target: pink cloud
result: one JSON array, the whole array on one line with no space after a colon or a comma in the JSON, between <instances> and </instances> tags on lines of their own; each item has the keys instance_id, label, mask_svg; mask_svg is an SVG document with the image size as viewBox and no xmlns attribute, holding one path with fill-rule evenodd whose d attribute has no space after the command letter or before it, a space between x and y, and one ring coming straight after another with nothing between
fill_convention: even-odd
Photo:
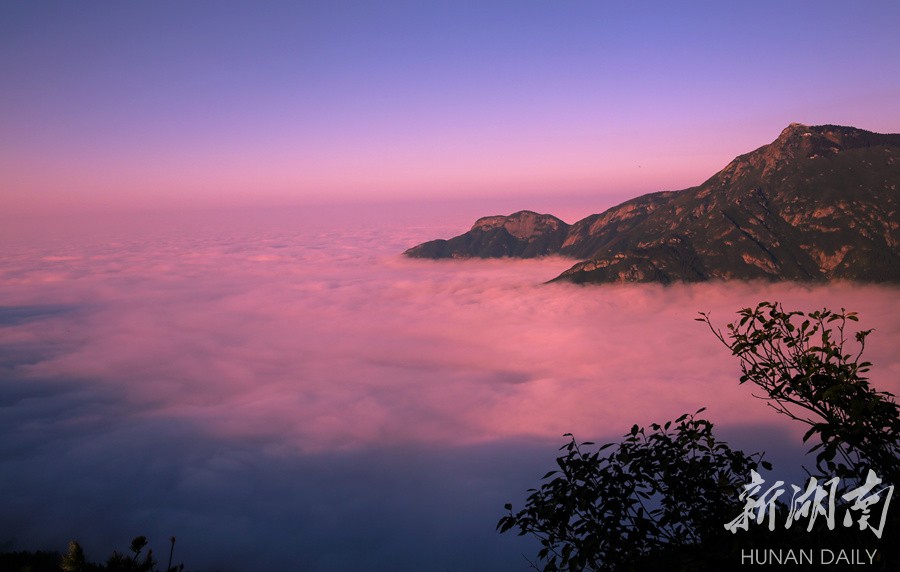
<instances>
[{"instance_id":1,"label":"pink cloud","mask_svg":"<svg viewBox=\"0 0 900 572\"><path fill-rule=\"evenodd\" d=\"M532 435L552 437L563 432L604 433L635 422L667 418L705 404L726 422L747 423L770 419L769 411L748 399L749 388L737 386L737 363L694 318L698 311L709 311L719 325L731 320L736 310L764 299L779 299L792 308L845 307L860 310L866 327L876 327L869 356L877 365L872 377L895 391L898 361L889 350L899 331L894 289L843 285L813 288L762 284L675 286L612 286L592 288L541 284L569 265L569 260L427 262L403 259L393 245L416 242L427 230L365 229L366 239L357 239L358 229L271 232L192 241L188 237L128 244L115 249L84 246L82 252L34 252L21 256L18 268L7 268L5 303L64 302L89 305L91 310L80 314L76 330L60 333L67 317L26 326L36 340L50 334L77 341L72 350L28 367L29 375L73 375L117 390L145 416L191 418L213 433L267 435L306 452L405 441L461 444Z\"/></svg>"},{"instance_id":2,"label":"pink cloud","mask_svg":"<svg viewBox=\"0 0 900 572\"><path fill-rule=\"evenodd\" d=\"M406 474L422 470L395 451L415 450L436 462L458 463L447 474L426 476L428 487L478 481L472 455L517 443L547 449L531 462L549 462L563 432L572 432L584 439L615 439L633 424L663 421L704 406L723 431L753 441L746 428L763 435L799 434L738 384L738 364L695 317L707 310L717 325L733 320L735 310L767 298L801 310L844 307L860 312L860 327L877 329L867 349L876 386L898 392L900 317L896 288L842 285L812 287L759 284L582 287L543 283L571 264L565 259L430 262L400 257L402 249L444 231L433 227L391 223L358 224L358 219L333 226L298 216L264 224L179 225L79 240L12 247L0 270L0 306L8 308L0 339L8 363L0 398L8 407L0 447L9 452L3 474L56 471L62 459L80 468L81 478L61 484L48 477L9 485L34 502L20 510L44 515L31 528L53 538L42 523L59 509L34 507L52 489L79 491L81 502L94 507L106 493L85 491L90 482L131 478L148 488L153 504L177 497L177 508L161 510L151 520L161 527L179 522L172 510L189 511L185 521L202 528L220 521L222 539L235 536L244 524L225 515L213 499L234 496L247 499L258 518L268 518L274 492L243 490L260 477L279 494L296 495L296 511L306 514L315 494L334 500L352 490L366 509L346 509L344 518L371 519L382 509L369 490L373 455L394 459L384 474L398 496ZM491 482L490 504L534 484L540 469L519 478ZM358 478L330 485L326 463L309 473L307 464L336 454ZM138 511L150 510L122 492L120 504ZM281 476L258 477L255 472L275 463ZM284 493L289 481L319 493ZM122 463L143 467L148 472L120 475ZM488 495L484 490L462 487L454 495ZM764 450L783 446L780 440L752 445ZM103 516L111 531L122 526L113 516ZM415 492L423 503L434 491L426 487ZM492 504L479 506L490 526ZM187 509L194 495L209 499ZM236 558L262 565L248 553Z\"/></svg>"}]
</instances>

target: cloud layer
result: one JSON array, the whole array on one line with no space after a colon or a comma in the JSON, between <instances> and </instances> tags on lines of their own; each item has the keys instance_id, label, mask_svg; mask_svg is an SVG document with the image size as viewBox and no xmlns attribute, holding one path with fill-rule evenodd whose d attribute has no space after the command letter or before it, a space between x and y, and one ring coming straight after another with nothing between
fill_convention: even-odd
<instances>
[{"instance_id":1,"label":"cloud layer","mask_svg":"<svg viewBox=\"0 0 900 572\"><path fill-rule=\"evenodd\" d=\"M896 289L839 285L827 288L745 285L579 287L541 284L569 265L569 260L432 262L399 258L402 249L443 232L442 228L359 223L365 217L333 223L309 217L287 223L266 220L144 227L64 241L27 242L10 249L0 270L0 493L7 500L0 543L15 540L20 548L62 548L69 537L80 536L98 559L138 534L156 535L158 552L172 533L179 537L178 555L193 569L523 569L523 543L492 533L504 501L520 499L552 460L562 432L599 440L616 438L633 424L665 420L704 406L723 431L748 448L775 448L782 434L798 435L737 383L738 365L694 316L704 310L723 326L739 308L775 298L791 308L845 307L861 312L861 327L876 327L867 352L875 385L898 392L900 321Z\"/></svg>"}]
</instances>

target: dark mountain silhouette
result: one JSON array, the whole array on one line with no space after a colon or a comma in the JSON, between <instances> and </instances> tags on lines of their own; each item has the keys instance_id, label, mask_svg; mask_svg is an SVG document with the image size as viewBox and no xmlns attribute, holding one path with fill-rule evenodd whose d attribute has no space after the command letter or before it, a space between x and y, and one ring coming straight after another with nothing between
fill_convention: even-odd
<instances>
[{"instance_id":1,"label":"dark mountain silhouette","mask_svg":"<svg viewBox=\"0 0 900 572\"><path fill-rule=\"evenodd\" d=\"M900 180L900 134L879 134L850 127L828 125L812 127L793 123L772 143L732 160L724 169L697 187L644 195L569 225L553 216L524 211L479 219L469 232L451 239L430 241L407 250L405 255L424 258L527 257L558 254L582 260L555 279L579 283L704 281L718 279L752 279L806 281L848 280L864 282L900 282L900 216L897 211Z\"/></svg>"},{"instance_id":2,"label":"dark mountain silhouette","mask_svg":"<svg viewBox=\"0 0 900 572\"><path fill-rule=\"evenodd\" d=\"M515 257L530 258L559 252L568 236L570 226L552 215L540 214L530 211L521 211L507 216L491 216L478 219L469 232L447 240L433 240L407 250L405 255L423 258L494 257Z\"/></svg>"}]
</instances>

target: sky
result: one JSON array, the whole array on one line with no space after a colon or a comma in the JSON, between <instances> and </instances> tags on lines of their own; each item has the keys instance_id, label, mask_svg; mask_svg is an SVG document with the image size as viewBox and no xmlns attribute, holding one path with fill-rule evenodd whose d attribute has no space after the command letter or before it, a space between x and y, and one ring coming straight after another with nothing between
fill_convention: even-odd
<instances>
[{"instance_id":1,"label":"sky","mask_svg":"<svg viewBox=\"0 0 900 572\"><path fill-rule=\"evenodd\" d=\"M493 529L508 501L521 508L527 491L550 469L567 432L600 443L616 441L634 425L667 421L705 406L717 436L748 452L764 451L785 483L803 484L802 426L779 417L739 382L739 364L696 317L705 310L719 328L736 318L736 310L764 299L782 301L788 309L846 308L860 312L859 329L875 328L865 347L875 387L900 392L900 319L896 288L839 284L815 287L777 284L617 285L590 288L545 282L573 263L567 259L435 261L402 258L398 252L441 231L441 227L413 227L400 220L360 226L308 212L281 219L216 218L208 227L195 224L107 229L107 236L7 246L0 270L0 519L0 550L63 550L72 537L82 541L89 559L102 560L140 534L147 535L157 555L166 553L168 537L177 536L176 561L202 571L302 570L316 572L354 570L526 571L539 547Z\"/></svg>"},{"instance_id":2,"label":"sky","mask_svg":"<svg viewBox=\"0 0 900 572\"><path fill-rule=\"evenodd\" d=\"M738 364L694 318L704 310L723 326L739 308L774 298L800 310L844 307L861 312L861 326L875 328L866 349L876 387L898 392L900 319L896 287L748 284L585 288L545 283L574 262L560 259L438 262L406 259L399 254L419 242L462 233L477 217L531 208L573 221L640 194L698 185L737 156L772 141L789 122L845 124L881 132L900 132L900 5L895 2L564 2L274 1L34 2L0 0L0 499L0 550L60 550L75 536L96 561L144 533L160 555L170 534L189 570L524 570L535 545L494 531L505 502L519 503L550 467L565 431L600 442L617 439L635 423L662 422L705 405L722 436L748 450L765 449L781 467L800 464L799 429L782 421L738 384Z\"/></svg>"},{"instance_id":3,"label":"sky","mask_svg":"<svg viewBox=\"0 0 900 572\"><path fill-rule=\"evenodd\" d=\"M896 33L900 12L897 2L545 2L287 1L31 2L13 0L0 3L0 209L6 215L209 207L498 197L565 196L627 197L697 185L738 155L770 142L789 122L846 124L881 132L900 132L900 38Z\"/></svg>"}]
</instances>

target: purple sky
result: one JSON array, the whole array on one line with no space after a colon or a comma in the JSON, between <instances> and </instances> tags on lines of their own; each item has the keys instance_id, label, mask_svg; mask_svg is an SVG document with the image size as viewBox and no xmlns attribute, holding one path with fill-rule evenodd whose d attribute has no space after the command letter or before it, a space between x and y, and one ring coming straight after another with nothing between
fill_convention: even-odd
<instances>
[{"instance_id":1,"label":"purple sky","mask_svg":"<svg viewBox=\"0 0 900 572\"><path fill-rule=\"evenodd\" d=\"M698 184L737 155L773 140L788 122L849 124L881 132L900 132L900 5L893 1L817 2L525 2L229 2L3 2L0 14L0 206L4 213L347 201L548 194L632 195Z\"/></svg>"},{"instance_id":2,"label":"purple sky","mask_svg":"<svg viewBox=\"0 0 900 572\"><path fill-rule=\"evenodd\" d=\"M702 309L723 325L741 307L774 297L794 308L848 307L876 330L867 349L877 386L898 392L900 320L896 288L759 284L582 288L545 282L573 262L561 260L438 262L403 259L398 253L420 241L459 234L479 216L531 208L573 221L642 193L697 185L740 154L770 142L791 121L853 125L879 132L900 132L900 5L895 2L697 2L519 2L504 2L175 2L3 2L0 6L0 499L0 549L60 549L77 534L96 560L142 533L156 543L175 533L187 568L210 570L524 570L533 547L494 533L504 502L520 500L551 464L564 431L600 441L616 438L636 422L664 421L706 404L723 435L742 447L768 449L795 467L801 460L783 449L796 434L737 384L737 364L693 318Z\"/></svg>"}]
</instances>

